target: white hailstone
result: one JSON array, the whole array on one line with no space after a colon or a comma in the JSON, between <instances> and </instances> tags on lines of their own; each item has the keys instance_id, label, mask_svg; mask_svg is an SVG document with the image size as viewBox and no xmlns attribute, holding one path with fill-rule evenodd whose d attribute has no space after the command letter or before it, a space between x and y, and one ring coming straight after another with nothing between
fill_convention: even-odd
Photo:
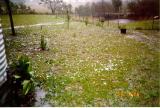
<instances>
[{"instance_id":1,"label":"white hailstone","mask_svg":"<svg viewBox=\"0 0 160 108\"><path fill-rule=\"evenodd\" d=\"M105 85L108 83L104 82L102 83Z\"/></svg>"}]
</instances>

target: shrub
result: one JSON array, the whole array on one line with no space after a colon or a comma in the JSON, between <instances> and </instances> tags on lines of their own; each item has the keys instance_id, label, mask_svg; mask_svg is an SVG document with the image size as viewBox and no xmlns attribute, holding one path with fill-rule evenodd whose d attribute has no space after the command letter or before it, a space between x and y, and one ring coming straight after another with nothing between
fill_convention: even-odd
<instances>
[{"instance_id":1,"label":"shrub","mask_svg":"<svg viewBox=\"0 0 160 108\"><path fill-rule=\"evenodd\" d=\"M42 50L46 50L47 48L47 42L45 40L44 36L41 36L41 41L40 46Z\"/></svg>"}]
</instances>

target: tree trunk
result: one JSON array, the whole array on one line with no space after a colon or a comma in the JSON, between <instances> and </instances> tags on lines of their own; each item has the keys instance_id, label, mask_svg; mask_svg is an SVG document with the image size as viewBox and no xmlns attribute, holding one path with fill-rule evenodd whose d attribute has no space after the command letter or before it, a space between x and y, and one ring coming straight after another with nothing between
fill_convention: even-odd
<instances>
[{"instance_id":1,"label":"tree trunk","mask_svg":"<svg viewBox=\"0 0 160 108\"><path fill-rule=\"evenodd\" d=\"M15 35L14 22L13 23L12 12L10 5L10 1L9 0L5 0L5 1L7 8L9 16L10 22L12 33L12 35L16 36Z\"/></svg>"}]
</instances>

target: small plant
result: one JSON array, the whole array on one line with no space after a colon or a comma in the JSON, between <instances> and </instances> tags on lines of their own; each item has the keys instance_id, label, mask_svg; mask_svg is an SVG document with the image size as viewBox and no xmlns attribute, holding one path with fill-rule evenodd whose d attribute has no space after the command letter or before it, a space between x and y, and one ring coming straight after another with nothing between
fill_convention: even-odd
<instances>
[{"instance_id":1,"label":"small plant","mask_svg":"<svg viewBox=\"0 0 160 108\"><path fill-rule=\"evenodd\" d=\"M105 26L104 25L105 19L103 18L100 19L101 27Z\"/></svg>"},{"instance_id":2,"label":"small plant","mask_svg":"<svg viewBox=\"0 0 160 108\"><path fill-rule=\"evenodd\" d=\"M42 50L46 50L47 48L47 42L45 40L44 36L41 36L41 41L40 46Z\"/></svg>"},{"instance_id":3,"label":"small plant","mask_svg":"<svg viewBox=\"0 0 160 108\"><path fill-rule=\"evenodd\" d=\"M86 17L84 21L86 26L88 25L89 21L88 22L88 17Z\"/></svg>"},{"instance_id":4,"label":"small plant","mask_svg":"<svg viewBox=\"0 0 160 108\"><path fill-rule=\"evenodd\" d=\"M105 19L104 18L100 18L96 25L96 26L103 27L104 25Z\"/></svg>"},{"instance_id":5,"label":"small plant","mask_svg":"<svg viewBox=\"0 0 160 108\"><path fill-rule=\"evenodd\" d=\"M23 106L29 106L33 105L33 104L35 100L34 88L35 83L33 79L32 73L31 64L28 57L25 55L18 57L18 61L17 59L11 64L9 69L6 71L8 71L7 80L4 86L2 88L6 91L3 91L4 95L0 95L3 97L1 98L0 99L0 104L2 104L2 106L14 106L18 107Z\"/></svg>"},{"instance_id":6,"label":"small plant","mask_svg":"<svg viewBox=\"0 0 160 108\"><path fill-rule=\"evenodd\" d=\"M99 26L100 28L101 24L99 21L96 23L96 26Z\"/></svg>"},{"instance_id":7,"label":"small plant","mask_svg":"<svg viewBox=\"0 0 160 108\"><path fill-rule=\"evenodd\" d=\"M34 86L33 81L31 74L32 71L31 70L30 62L28 57L24 55L20 57L17 62L14 62L12 66L13 70L13 84L18 90L19 91L24 95L26 95L31 91L32 91Z\"/></svg>"}]
</instances>

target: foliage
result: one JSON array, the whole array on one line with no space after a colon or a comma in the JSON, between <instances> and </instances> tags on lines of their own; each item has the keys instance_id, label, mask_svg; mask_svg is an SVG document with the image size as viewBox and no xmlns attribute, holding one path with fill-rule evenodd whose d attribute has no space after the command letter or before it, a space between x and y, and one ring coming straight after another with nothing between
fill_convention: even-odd
<instances>
[{"instance_id":1,"label":"foliage","mask_svg":"<svg viewBox=\"0 0 160 108\"><path fill-rule=\"evenodd\" d=\"M40 46L42 50L46 50L47 48L47 42L45 40L44 35L42 35L41 38Z\"/></svg>"},{"instance_id":2,"label":"foliage","mask_svg":"<svg viewBox=\"0 0 160 108\"><path fill-rule=\"evenodd\" d=\"M64 1L63 3L63 0L40 0L40 4L43 4L47 6L48 8L49 9L50 9L53 15L60 13L65 13L65 12L68 8L71 12L72 5L71 4L67 5Z\"/></svg>"},{"instance_id":3,"label":"foliage","mask_svg":"<svg viewBox=\"0 0 160 108\"><path fill-rule=\"evenodd\" d=\"M27 95L31 90L32 92L33 86L33 85L31 73L32 72L31 69L29 58L26 56L24 55L20 57L16 63L15 61L12 65L13 71L14 72L13 77L13 81L15 81L15 84L13 85L18 86L19 89L22 89L24 95Z\"/></svg>"},{"instance_id":4,"label":"foliage","mask_svg":"<svg viewBox=\"0 0 160 108\"><path fill-rule=\"evenodd\" d=\"M115 10L115 12L119 12L121 7L122 7L122 0L112 0L112 4Z\"/></svg>"},{"instance_id":5,"label":"foliage","mask_svg":"<svg viewBox=\"0 0 160 108\"><path fill-rule=\"evenodd\" d=\"M102 13L113 12L114 11L113 7L111 3L106 1L100 1L102 0L95 2L91 3L93 4L86 3L85 5L81 5L75 8L75 13L79 16L86 17L91 16L94 17L92 16L96 17L99 17L103 15L100 13L104 12ZM103 7L102 5L103 3Z\"/></svg>"},{"instance_id":6,"label":"foliage","mask_svg":"<svg viewBox=\"0 0 160 108\"><path fill-rule=\"evenodd\" d=\"M142 17L146 16L147 17L152 17L157 15L158 17L159 15L159 0L132 0L130 1L129 1L128 5L128 9L137 16Z\"/></svg>"},{"instance_id":7,"label":"foliage","mask_svg":"<svg viewBox=\"0 0 160 108\"><path fill-rule=\"evenodd\" d=\"M23 86L23 94L26 95L28 94L31 89L32 89L33 85L31 81L32 80L24 80L22 84Z\"/></svg>"},{"instance_id":8,"label":"foliage","mask_svg":"<svg viewBox=\"0 0 160 108\"><path fill-rule=\"evenodd\" d=\"M0 106L6 107L16 107L29 106L33 105L34 99L35 99L34 94L34 83L31 68L30 62L28 56L24 55L23 55L19 57L18 60L16 58L12 59L13 61L14 62L10 64L10 68L8 68L7 73L7 81L1 86L0 95Z\"/></svg>"},{"instance_id":9,"label":"foliage","mask_svg":"<svg viewBox=\"0 0 160 108\"><path fill-rule=\"evenodd\" d=\"M12 13L15 14L34 14L35 12L35 10L30 8L29 6L25 5L25 3L24 2L18 3L13 2L10 0L10 6L12 9ZM0 1L0 11L1 9L0 14L7 14L6 5L3 1Z\"/></svg>"}]
</instances>

